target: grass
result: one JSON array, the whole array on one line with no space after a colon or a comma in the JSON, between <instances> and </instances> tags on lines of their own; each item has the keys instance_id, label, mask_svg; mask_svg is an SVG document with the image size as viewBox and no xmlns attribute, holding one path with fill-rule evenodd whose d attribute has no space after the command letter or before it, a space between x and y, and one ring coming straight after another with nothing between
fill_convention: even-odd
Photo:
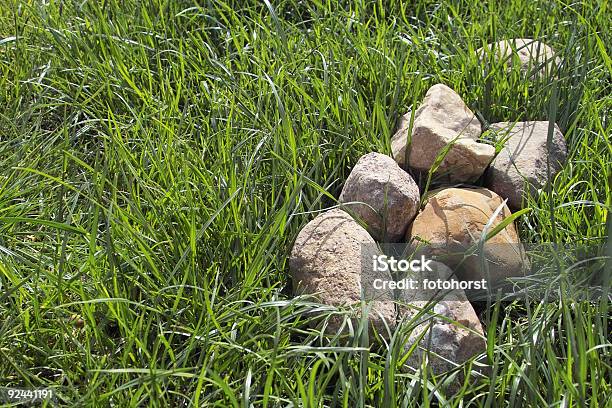
<instances>
[{"instance_id":1,"label":"grass","mask_svg":"<svg viewBox=\"0 0 612 408\"><path fill-rule=\"evenodd\" d=\"M360 155L371 151L390 152L389 140L399 116L419 104L429 86L442 81L460 94L486 125L497 121L548 120L558 123L568 140L570 159L549 190L527 200L533 210L517 219L523 241L603 245L611 227L612 183L610 16L608 1L515 1L511 4L473 1L221 1L107 1L101 2L0 0L0 386L55 387L58 404L68 406L417 406L601 407L612 406L612 371L609 300L586 302L563 296L559 302L495 303L481 313L488 340L489 375L450 394L436 386L447 377L420 376L403 367L402 332L378 346L357 332L351 339L327 338L308 326L308 320L336 313L328 308L291 296L286 257L299 230L318 211L333 205L344 180ZM553 76L527 81L500 66L486 67L475 56L475 49L500 38L541 38L558 51L563 62Z\"/></svg>"}]
</instances>

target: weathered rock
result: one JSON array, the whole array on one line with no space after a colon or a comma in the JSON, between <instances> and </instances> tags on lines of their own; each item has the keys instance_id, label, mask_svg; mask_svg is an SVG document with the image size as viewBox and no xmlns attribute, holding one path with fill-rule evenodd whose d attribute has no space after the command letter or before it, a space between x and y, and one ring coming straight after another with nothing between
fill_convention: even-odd
<instances>
[{"instance_id":1,"label":"weathered rock","mask_svg":"<svg viewBox=\"0 0 612 408\"><path fill-rule=\"evenodd\" d=\"M421 289L418 294L414 291L400 291L400 315L403 324L416 325L409 335L405 349L407 350L417 343L417 347L405 363L415 369L421 368L424 356L428 358L427 365L435 375L451 370L456 366L464 363L471 358L486 351L486 343L482 326L473 308L467 298L463 290L457 289L444 292L433 290ZM426 278L433 280L441 279L445 280L454 276L453 271L443 264L436 262L431 264L433 271L422 273L414 279L421 282ZM427 311L421 316L416 317L420 309ZM457 385L463 382L463 378L459 376L456 381ZM432 304L428 305L429 300L433 300Z\"/></svg>"},{"instance_id":2,"label":"weathered rock","mask_svg":"<svg viewBox=\"0 0 612 408\"><path fill-rule=\"evenodd\" d=\"M524 276L525 270L529 264L513 223L509 224L498 233L485 242L481 252L471 253L465 252L471 249L475 249L483 234L483 230L498 208L502 206L501 210L488 229L489 232L512 214L498 194L483 188L476 189L448 188L432 192L422 212L417 216L407 232L407 239L415 243L427 243L420 251L436 257L454 270L460 279L475 281L485 279L490 288L498 286L508 277Z\"/></svg>"},{"instance_id":3,"label":"weathered rock","mask_svg":"<svg viewBox=\"0 0 612 408\"><path fill-rule=\"evenodd\" d=\"M436 174L447 179L451 182L469 182L478 179L483 173L495 154L494 146L476 142L481 133L481 124L470 109L465 105L460 96L447 86L440 84L436 84L429 89L423 102L415 114L408 157L408 166L419 172L428 172L433 166L438 156L448 144L452 144L445 157L438 168ZM392 146L394 153L394 157L400 165L405 165L404 160L407 137L407 127L405 118L400 124L400 128L392 139Z\"/></svg>"},{"instance_id":4,"label":"weathered rock","mask_svg":"<svg viewBox=\"0 0 612 408\"><path fill-rule=\"evenodd\" d=\"M519 122L515 124L508 122L495 123L491 125L491 129L495 130L500 138L507 139L505 146L493 161L485 175L485 185L490 189L508 200L509 207L516 210L522 208L523 198L527 189L531 190L532 195L551 181L562 168L567 159L567 148L565 139L559 128L555 125L550 148L547 148L547 141L549 122L545 121L537 121L535 122ZM550 164L550 174L549 176L547 165L548 160Z\"/></svg>"},{"instance_id":5,"label":"weathered rock","mask_svg":"<svg viewBox=\"0 0 612 408\"><path fill-rule=\"evenodd\" d=\"M356 305L353 317L360 315L361 285L371 285L371 281L377 277L389 280L391 275L373 271L370 262L362 264L362 260L371 259L376 253L376 244L369 234L347 213L337 208L321 214L305 225L298 235L293 247L289 261L289 265L295 292L299 294L310 294L323 304L334 306L347 306ZM381 334L386 334L385 323L391 328L395 327L395 310L392 293L381 291L378 300L371 300L371 310L368 316L369 322ZM327 330L334 333L339 330L343 319L338 316L329 320Z\"/></svg>"},{"instance_id":6,"label":"weathered rock","mask_svg":"<svg viewBox=\"0 0 612 408\"><path fill-rule=\"evenodd\" d=\"M348 177L339 198L340 203L361 202L353 204L346 205L346 209L366 224L369 231L376 240L383 241L398 241L403 237L408 226L417 213L420 199L418 187L410 175L401 169L391 157L378 153L369 153L360 158Z\"/></svg>"},{"instance_id":7,"label":"weathered rock","mask_svg":"<svg viewBox=\"0 0 612 408\"><path fill-rule=\"evenodd\" d=\"M406 156L407 138L409 128L411 116L411 111L408 111L407 113L401 116L398 127L396 133L392 136L391 141L391 145L392 155L394 159L401 168L406 169L408 167L406 163L407 155Z\"/></svg>"},{"instance_id":8,"label":"weathered rock","mask_svg":"<svg viewBox=\"0 0 612 408\"><path fill-rule=\"evenodd\" d=\"M489 44L485 47L478 49L477 54L483 60L488 54L493 56L494 61L506 63L510 70L516 58L522 73L534 77L545 75L547 73L552 73L553 69L561 63L560 59L556 57L553 49L542 42L527 38L522 39L518 39L504 40Z\"/></svg>"}]
</instances>

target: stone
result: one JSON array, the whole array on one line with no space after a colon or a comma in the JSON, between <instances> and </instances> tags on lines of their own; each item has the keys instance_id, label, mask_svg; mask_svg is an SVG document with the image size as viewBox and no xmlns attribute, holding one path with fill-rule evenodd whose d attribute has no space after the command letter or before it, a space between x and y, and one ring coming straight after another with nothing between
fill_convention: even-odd
<instances>
[{"instance_id":1,"label":"stone","mask_svg":"<svg viewBox=\"0 0 612 408\"><path fill-rule=\"evenodd\" d=\"M414 246L421 245L420 251L441 261L450 267L460 279L467 281L477 281L485 279L489 288L502 287L508 277L524 276L529 266L523 247L519 239L514 223L510 223L486 241L480 251L475 253L467 253L469 249L474 249L481 239L485 227L496 211L501 205L501 210L493 220L487 231L492 230L510 216L511 212L500 196L486 188L446 188L431 192L423 209L417 216L407 232L407 238Z\"/></svg>"},{"instance_id":2,"label":"stone","mask_svg":"<svg viewBox=\"0 0 612 408\"><path fill-rule=\"evenodd\" d=\"M408 111L407 113L401 116L396 133L392 136L391 141L391 149L393 158L402 169L407 169L408 167L406 161L407 157L406 153L407 141L407 134L409 130L410 121L411 117L411 111Z\"/></svg>"},{"instance_id":3,"label":"stone","mask_svg":"<svg viewBox=\"0 0 612 408\"><path fill-rule=\"evenodd\" d=\"M338 201L345 204L345 210L352 213L358 220L363 221L374 238L380 241L392 242L402 239L409 224L415 216L418 210L420 197L418 187L410 175L401 169L391 157L378 153L370 153L361 157L352 170L346 181Z\"/></svg>"},{"instance_id":4,"label":"stone","mask_svg":"<svg viewBox=\"0 0 612 408\"><path fill-rule=\"evenodd\" d=\"M480 48L476 51L481 60L489 55L493 55L493 60L497 62L503 62L510 70L517 57L521 73L533 77L540 77L552 72L556 66L560 65L561 61L555 54L554 50L544 43L533 39L524 38L504 40L489 44L485 47Z\"/></svg>"},{"instance_id":5,"label":"stone","mask_svg":"<svg viewBox=\"0 0 612 408\"><path fill-rule=\"evenodd\" d=\"M289 266L295 294L312 295L319 303L337 307L354 306L350 313L354 325L360 314L361 285L369 285L377 277L388 280L392 277L382 272L374 272L371 262L361 262L376 255L376 243L364 228L359 225L350 215L339 209L333 209L320 214L303 227L296 239L289 260ZM396 316L392 293L381 291L377 299L366 299L371 307L368 318L371 327L385 337L387 331L386 326L394 329ZM343 320L342 316L337 315L329 319L326 331L334 334L340 330Z\"/></svg>"},{"instance_id":6,"label":"stone","mask_svg":"<svg viewBox=\"0 0 612 408\"><path fill-rule=\"evenodd\" d=\"M417 344L417 347L404 364L418 370L422 365L423 358L427 357L427 366L436 375L446 372L476 356L486 351L486 343L482 326L475 311L466 296L463 290L457 289L441 292L434 290L421 289L419 293L412 291L401 291L399 312L402 324L409 324L414 327L410 332L405 347L405 351ZM434 262L432 266L432 271L423 273L413 279L422 282L425 277L431 280L441 279L445 280L455 276L453 271L442 263ZM463 382L463 377L459 376L455 380L455 389ZM426 311L422 316L416 316L420 310Z\"/></svg>"},{"instance_id":7,"label":"stone","mask_svg":"<svg viewBox=\"0 0 612 408\"><path fill-rule=\"evenodd\" d=\"M524 198L528 189L533 196L557 175L562 169L568 154L565 138L556 124L554 128L550 148L547 148L549 121L535 121L533 122L518 122L514 124L510 122L503 122L492 124L490 128L497 132L498 138L507 139L504 147L493 161L485 174L485 185L490 189L506 199L509 207L515 210L523 208ZM547 162L550 162L550 174L548 174Z\"/></svg>"},{"instance_id":8,"label":"stone","mask_svg":"<svg viewBox=\"0 0 612 408\"><path fill-rule=\"evenodd\" d=\"M409 118L400 121L400 127L392 139L392 148L396 161L401 165L406 166L404 158L406 149L408 149L408 166L419 173L428 172L434 165L437 157L447 145L452 144L436 172L436 175L451 182L473 182L481 176L495 154L495 148L490 145L476 141L481 134L481 124L470 109L465 104L459 95L443 84L436 84L429 89L422 104L415 113L410 146L406 147Z\"/></svg>"}]
</instances>

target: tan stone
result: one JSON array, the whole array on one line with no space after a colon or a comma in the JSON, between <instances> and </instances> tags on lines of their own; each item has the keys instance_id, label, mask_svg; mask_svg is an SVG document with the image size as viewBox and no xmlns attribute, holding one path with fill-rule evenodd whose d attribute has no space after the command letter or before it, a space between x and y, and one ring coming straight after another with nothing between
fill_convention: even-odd
<instances>
[{"instance_id":1,"label":"tan stone","mask_svg":"<svg viewBox=\"0 0 612 408\"><path fill-rule=\"evenodd\" d=\"M512 214L499 195L484 188L473 189L459 188L448 188L432 192L423 210L416 218L407 232L407 239L416 244L419 240L424 246L423 251L437 256L454 271L461 280L477 280L486 279L491 288L501 283L508 277L524 276L525 270L529 265L513 222L509 224L498 233L485 242L481 250L470 255L469 250L476 250L485 228L496 211L501 206L499 213L491 222L487 231L491 231ZM487 262L483 262L482 255Z\"/></svg>"},{"instance_id":2,"label":"tan stone","mask_svg":"<svg viewBox=\"0 0 612 408\"><path fill-rule=\"evenodd\" d=\"M447 86L440 84L436 84L429 89L423 102L415 114L408 156L408 166L418 172L428 172L434 165L438 156L447 146L451 145L443 160L437 169L436 174L452 182L469 182L478 179L483 173L495 154L494 146L477 142L481 132L481 124L470 109L465 104L459 95ZM405 156L409 118L405 116L400 122L400 127L392 139L392 148L395 160L401 165L405 165Z\"/></svg>"},{"instance_id":3,"label":"tan stone","mask_svg":"<svg viewBox=\"0 0 612 408\"><path fill-rule=\"evenodd\" d=\"M406 163L407 155L406 156L407 138L407 134L408 134L411 116L411 111L409 111L401 116L399 122L396 132L391 139L391 147L392 155L394 159L401 168L405 169L408 167Z\"/></svg>"},{"instance_id":4,"label":"tan stone","mask_svg":"<svg viewBox=\"0 0 612 408\"><path fill-rule=\"evenodd\" d=\"M353 307L350 315L354 320L360 315L361 283L371 285L371 281L377 276L389 280L391 275L372 271L371 262L361 261L371 259L376 252L376 244L370 235L347 213L336 208L320 214L302 228L294 244L289 261L289 265L295 293L312 295L322 304L340 307ZM385 322L391 328L395 328L395 309L392 293L380 292L380 300L367 299L371 307L368 318L371 325L384 336L386 332ZM340 328L343 318L337 317L330 319L327 331L335 334ZM354 327L357 322L353 320Z\"/></svg>"}]
</instances>

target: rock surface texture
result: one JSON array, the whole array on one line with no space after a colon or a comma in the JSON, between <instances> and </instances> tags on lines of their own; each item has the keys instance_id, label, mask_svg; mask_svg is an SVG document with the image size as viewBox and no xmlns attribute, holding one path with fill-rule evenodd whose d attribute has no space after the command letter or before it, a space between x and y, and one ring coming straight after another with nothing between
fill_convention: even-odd
<instances>
[{"instance_id":1,"label":"rock surface texture","mask_svg":"<svg viewBox=\"0 0 612 408\"><path fill-rule=\"evenodd\" d=\"M485 185L490 189L508 200L509 207L516 210L522 208L523 199L526 189L530 190L531 194L536 194L538 189L542 188L555 177L562 168L567 159L567 148L564 136L555 124L550 148L547 148L547 141L549 122L545 121L536 121L534 122L519 122L515 124L507 122L496 123L491 125L491 129L495 130L501 138L508 138L504 147L493 161L486 173L485 180ZM548 172L548 161L550 166L550 176Z\"/></svg>"},{"instance_id":2,"label":"rock surface texture","mask_svg":"<svg viewBox=\"0 0 612 408\"><path fill-rule=\"evenodd\" d=\"M359 203L347 205L347 211L351 212L359 219L363 220L373 237L380 241L394 242L400 240L404 235L409 224L415 216L418 210L420 196L418 187L410 175L401 169L395 161L388 156L378 153L369 153L360 158L348 177L339 198L340 203L359 202L366 204Z\"/></svg>"},{"instance_id":3,"label":"rock surface texture","mask_svg":"<svg viewBox=\"0 0 612 408\"><path fill-rule=\"evenodd\" d=\"M467 298L463 290L458 289L443 293L439 293L435 290L424 290L419 293L412 293L408 291L401 292L400 316L405 324L412 321L415 317L419 309L427 308L427 301L433 299L438 300L433 307L429 306L428 312L418 319L419 324L412 330L406 345L407 350L418 342L418 347L406 362L413 368L418 369L422 364L423 359L428 352L428 366L436 375L449 370L486 350L486 345L483 329L477 315ZM443 264L437 262L432 264L432 271L416 278L422 282L425 277L432 280L440 279L444 280L454 275L452 270Z\"/></svg>"},{"instance_id":4,"label":"rock surface texture","mask_svg":"<svg viewBox=\"0 0 612 408\"><path fill-rule=\"evenodd\" d=\"M481 124L470 109L465 104L459 95L447 86L440 84L436 84L429 89L423 102L415 114L408 157L408 166L419 172L427 172L433 167L437 157L447 145L452 144L436 173L451 182L467 182L474 181L480 177L494 156L495 150L493 146L476 142L481 133ZM404 166L408 126L404 118L397 133L392 138L394 157L399 164Z\"/></svg>"},{"instance_id":5,"label":"rock surface texture","mask_svg":"<svg viewBox=\"0 0 612 408\"><path fill-rule=\"evenodd\" d=\"M407 139L409 128L411 116L411 111L408 111L407 113L401 116L398 127L396 133L392 136L391 141L391 145L392 155L394 159L401 168L405 169L408 167L406 161L407 157L406 153L407 143Z\"/></svg>"},{"instance_id":6,"label":"rock surface texture","mask_svg":"<svg viewBox=\"0 0 612 408\"><path fill-rule=\"evenodd\" d=\"M413 244L419 241L429 243L421 249L431 256L436 256L453 269L459 278L465 280L478 280L485 279L492 288L508 277L523 276L528 263L513 222L485 242L481 253L487 261L485 265L479 254L474 254L464 259L465 251L478 243L485 227L498 208L503 205L500 212L493 220L488 230L492 230L511 214L501 197L495 193L484 188L473 189L459 188L447 188L432 192L422 212L417 216L407 232L407 240L412 240Z\"/></svg>"},{"instance_id":7,"label":"rock surface texture","mask_svg":"<svg viewBox=\"0 0 612 408\"><path fill-rule=\"evenodd\" d=\"M350 215L340 209L333 209L321 214L305 225L298 235L289 259L289 265L295 293L315 295L319 302L333 306L348 306L357 304L355 318L359 313L359 304L361 297L361 279L372 280L375 276L365 268L371 268L370 263L365 264L362 272L362 259L371 259L375 252L375 242L363 227L358 224ZM368 316L371 324L381 333L385 332L385 323L391 327L395 327L395 310L392 293L381 293L382 300L372 301L372 308ZM338 316L328 321L328 330L333 333L339 330L343 319ZM377 271L377 276L389 280L390 276ZM364 251L372 251L369 257Z\"/></svg>"},{"instance_id":8,"label":"rock surface texture","mask_svg":"<svg viewBox=\"0 0 612 408\"><path fill-rule=\"evenodd\" d=\"M554 68L560 64L560 59L556 57L553 49L542 42L527 38L519 39L504 40L489 44L485 47L478 49L477 53L481 59L492 54L495 61L504 63L510 68L515 61L518 62L521 72L531 77L541 76L553 72Z\"/></svg>"}]
</instances>

